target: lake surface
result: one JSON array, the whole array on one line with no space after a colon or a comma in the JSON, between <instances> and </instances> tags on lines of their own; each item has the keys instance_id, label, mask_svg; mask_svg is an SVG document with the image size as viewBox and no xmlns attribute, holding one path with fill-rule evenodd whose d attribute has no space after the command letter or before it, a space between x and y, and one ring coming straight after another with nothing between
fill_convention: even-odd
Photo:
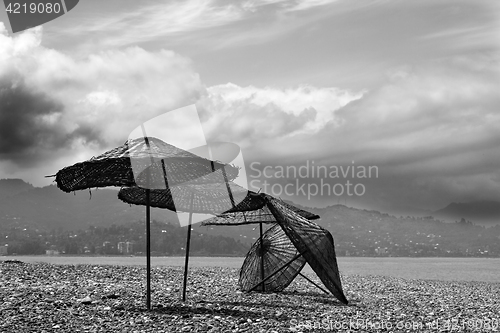
<instances>
[{"instance_id":1,"label":"lake surface","mask_svg":"<svg viewBox=\"0 0 500 333\"><path fill-rule=\"evenodd\" d=\"M337 262L342 275L376 275L400 277L408 279L426 279L452 281L471 281L500 282L500 258L404 258L400 257L382 258L358 257L339 257ZM0 261L13 259L31 263L36 262L45 262L55 264L88 264L145 266L145 257L89 257L77 256L73 257L65 256L0 256ZM240 257L189 257L189 267L201 267L208 266L240 268L244 259ZM152 266L184 266L184 257L151 257ZM310 267L306 266L303 272L312 273Z\"/></svg>"}]
</instances>

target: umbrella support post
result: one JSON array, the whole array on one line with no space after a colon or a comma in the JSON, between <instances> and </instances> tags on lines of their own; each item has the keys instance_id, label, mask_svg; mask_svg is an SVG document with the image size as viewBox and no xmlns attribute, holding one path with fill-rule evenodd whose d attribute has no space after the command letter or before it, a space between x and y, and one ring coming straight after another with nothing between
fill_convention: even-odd
<instances>
[{"instance_id":1,"label":"umbrella support post","mask_svg":"<svg viewBox=\"0 0 500 333\"><path fill-rule=\"evenodd\" d=\"M297 259L301 256L301 254L297 254L297 255L279 268L270 275L250 289L249 292L251 292L255 290L259 285L263 284L268 280L278 273Z\"/></svg>"},{"instance_id":2,"label":"umbrella support post","mask_svg":"<svg viewBox=\"0 0 500 333\"><path fill-rule=\"evenodd\" d=\"M185 260L184 278L183 283L183 291L182 298L184 302L186 301L186 297L187 279L188 272L189 256L190 246L191 230L192 216L192 212L190 212L189 215L189 221L187 235L186 251Z\"/></svg>"},{"instance_id":3,"label":"umbrella support post","mask_svg":"<svg viewBox=\"0 0 500 333\"><path fill-rule=\"evenodd\" d=\"M147 285L147 289L146 300L147 310L151 310L151 258L150 235L150 190L146 188L146 198L147 202L146 211L146 251Z\"/></svg>"},{"instance_id":4,"label":"umbrella support post","mask_svg":"<svg viewBox=\"0 0 500 333\"><path fill-rule=\"evenodd\" d=\"M301 273L299 271L299 275L315 286L321 290L326 294L329 294L329 292L328 292L316 283Z\"/></svg>"},{"instance_id":5,"label":"umbrella support post","mask_svg":"<svg viewBox=\"0 0 500 333\"><path fill-rule=\"evenodd\" d=\"M265 278L264 265L264 259L262 245L263 247L263 226L262 221L260 224L259 222L260 228L260 233L261 255L261 260L260 264L261 268L261 280L264 280ZM265 292L265 284L262 284L262 291Z\"/></svg>"}]
</instances>

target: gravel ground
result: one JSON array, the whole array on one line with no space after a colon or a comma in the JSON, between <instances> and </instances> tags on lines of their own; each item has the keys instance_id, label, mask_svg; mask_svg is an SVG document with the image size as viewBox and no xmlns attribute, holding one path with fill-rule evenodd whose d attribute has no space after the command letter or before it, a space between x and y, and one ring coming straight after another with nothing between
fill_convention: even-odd
<instances>
[{"instance_id":1,"label":"gravel ground","mask_svg":"<svg viewBox=\"0 0 500 333\"><path fill-rule=\"evenodd\" d=\"M410 280L392 277L351 275L343 277L344 292L351 303L347 306L340 304L333 296L325 294L299 276L283 293L243 293L238 290L238 270L230 268L191 268L189 275L188 302L180 301L180 288L182 284L182 267L156 267L152 269L152 311L145 310L145 268L128 266L30 264L3 261L0 266L0 332L255 332L500 332L500 283L470 282L450 282L426 280ZM317 276L308 275L312 279L318 282Z\"/></svg>"}]
</instances>

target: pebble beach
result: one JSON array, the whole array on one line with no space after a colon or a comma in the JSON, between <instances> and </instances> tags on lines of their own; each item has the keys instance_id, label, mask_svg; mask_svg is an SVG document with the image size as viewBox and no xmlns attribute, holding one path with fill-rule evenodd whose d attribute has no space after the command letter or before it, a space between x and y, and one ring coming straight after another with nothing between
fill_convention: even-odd
<instances>
[{"instance_id":1,"label":"pebble beach","mask_svg":"<svg viewBox=\"0 0 500 333\"><path fill-rule=\"evenodd\" d=\"M26 263L18 261L0 261L0 332L379 332L500 332L500 283L482 282L457 282L377 276L342 275L343 288L350 305L343 305L332 296L325 294L300 276L282 293L243 293L238 288L239 269L224 267L194 267L189 270L188 300L182 303L181 292L183 268L179 267L153 267L152 272L152 311L145 310L145 267L101 265L59 265L44 263ZM308 277L317 282L319 278L307 272Z\"/></svg>"}]
</instances>

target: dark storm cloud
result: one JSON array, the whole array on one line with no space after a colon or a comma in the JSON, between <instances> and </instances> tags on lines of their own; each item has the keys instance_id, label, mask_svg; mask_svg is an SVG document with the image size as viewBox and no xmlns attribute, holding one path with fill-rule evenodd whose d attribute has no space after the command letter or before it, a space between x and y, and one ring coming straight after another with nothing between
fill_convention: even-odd
<instances>
[{"instance_id":1,"label":"dark storm cloud","mask_svg":"<svg viewBox=\"0 0 500 333\"><path fill-rule=\"evenodd\" d=\"M433 210L441 208L452 202L463 202L481 200L500 200L499 166L500 162L500 124L498 84L500 75L499 53L491 53L476 57L459 57L431 63L388 78L384 85L366 93L361 97L332 112L331 120L312 127L315 131L297 131L295 135L286 135L297 128L284 126L291 131L272 131L272 118L256 112L245 113L250 107L240 110L234 107L242 97L231 95L223 96L233 112L232 119L241 119L255 117L264 124L256 128L250 144L243 147L246 163L257 162L261 169L267 166L278 166L298 168L308 163L325 166L347 166L351 165L376 166L379 171L379 177L359 180L367 187L364 196L342 196L352 205L357 204L364 207L385 207L384 210L395 211L394 207L424 208ZM309 205L324 205L338 202L339 198L329 195L318 195L303 203ZM281 178L271 177L270 182L295 184L294 177ZM222 132L240 131L240 127L233 127ZM305 125L310 118L296 119ZM258 122L252 118L245 122L252 125ZM319 182L308 178L302 182ZM332 183L340 179L323 179ZM298 191L302 199L307 196ZM257 135L264 129L265 134Z\"/></svg>"},{"instance_id":2,"label":"dark storm cloud","mask_svg":"<svg viewBox=\"0 0 500 333\"><path fill-rule=\"evenodd\" d=\"M104 50L98 53L78 56L68 55L42 45L42 27L37 27L11 37L0 21L0 178L22 178L38 185L42 183L45 175L50 174L64 166L88 159L123 143L133 129L143 122L165 112L193 102L203 88L198 75L193 70L190 60L171 51L161 50L153 53L135 46L121 50Z\"/></svg>"},{"instance_id":3,"label":"dark storm cloud","mask_svg":"<svg viewBox=\"0 0 500 333\"><path fill-rule=\"evenodd\" d=\"M11 74L0 78L0 160L13 162L21 167L35 164L39 160L43 160L45 155L66 146L73 140L79 138L89 141L98 140L98 135L89 125L77 126L75 130L68 132L63 124L59 121L65 111L62 103L43 93L34 91L27 87L22 77Z\"/></svg>"}]
</instances>

